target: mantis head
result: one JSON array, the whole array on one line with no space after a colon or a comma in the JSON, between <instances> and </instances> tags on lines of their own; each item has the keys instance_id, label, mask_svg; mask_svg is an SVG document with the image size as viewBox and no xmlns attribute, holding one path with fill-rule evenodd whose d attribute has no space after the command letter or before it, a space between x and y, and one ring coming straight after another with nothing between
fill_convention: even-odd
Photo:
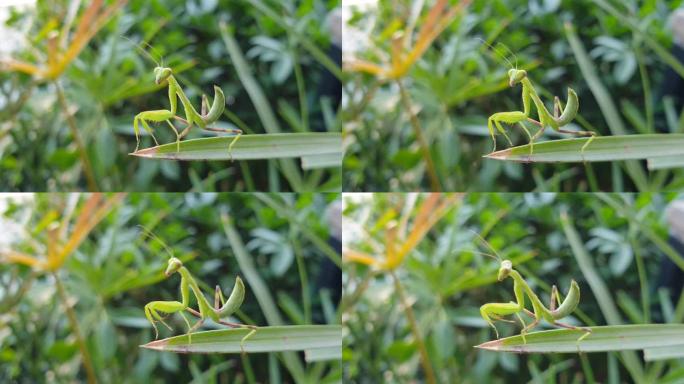
<instances>
[{"instance_id":1,"label":"mantis head","mask_svg":"<svg viewBox=\"0 0 684 384\"><path fill-rule=\"evenodd\" d=\"M171 76L172 72L171 68L165 67L155 67L154 71L155 77L155 82L156 84L160 84L170 76Z\"/></svg>"},{"instance_id":2,"label":"mantis head","mask_svg":"<svg viewBox=\"0 0 684 384\"><path fill-rule=\"evenodd\" d=\"M168 262L168 264L167 268L165 272L165 276L168 277L172 274L177 271L183 266L182 262L178 259L174 257L171 257Z\"/></svg>"},{"instance_id":3,"label":"mantis head","mask_svg":"<svg viewBox=\"0 0 684 384\"><path fill-rule=\"evenodd\" d=\"M520 82L525 78L526 78L527 73L525 70L511 69L510 69L508 73L509 77L509 86L512 87Z\"/></svg>"},{"instance_id":4,"label":"mantis head","mask_svg":"<svg viewBox=\"0 0 684 384\"><path fill-rule=\"evenodd\" d=\"M512 269L512 262L509 260L503 260L499 269L498 274L498 278L497 276L498 281L502 281L507 277L508 277Z\"/></svg>"}]
</instances>

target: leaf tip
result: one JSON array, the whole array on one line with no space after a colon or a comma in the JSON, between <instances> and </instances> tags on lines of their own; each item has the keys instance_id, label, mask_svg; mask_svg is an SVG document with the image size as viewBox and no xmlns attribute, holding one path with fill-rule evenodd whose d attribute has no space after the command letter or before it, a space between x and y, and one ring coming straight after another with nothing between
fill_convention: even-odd
<instances>
[{"instance_id":1,"label":"leaf tip","mask_svg":"<svg viewBox=\"0 0 684 384\"><path fill-rule=\"evenodd\" d=\"M131 153L128 154L132 156L143 157L153 157L157 152L157 148L159 147L152 147L150 148L146 148L135 151Z\"/></svg>"},{"instance_id":2,"label":"leaf tip","mask_svg":"<svg viewBox=\"0 0 684 384\"><path fill-rule=\"evenodd\" d=\"M511 154L511 148L508 149L492 152L483 156L484 158L488 158L498 160L505 160L509 158Z\"/></svg>"},{"instance_id":3,"label":"leaf tip","mask_svg":"<svg viewBox=\"0 0 684 384\"><path fill-rule=\"evenodd\" d=\"M499 351L502 344L502 341L499 339L490 341L474 346L474 348L475 348L494 351Z\"/></svg>"},{"instance_id":4,"label":"leaf tip","mask_svg":"<svg viewBox=\"0 0 684 384\"><path fill-rule=\"evenodd\" d=\"M163 350L167 343L165 339L161 340L155 340L143 345L139 345L140 348L152 349L157 350Z\"/></svg>"}]
</instances>

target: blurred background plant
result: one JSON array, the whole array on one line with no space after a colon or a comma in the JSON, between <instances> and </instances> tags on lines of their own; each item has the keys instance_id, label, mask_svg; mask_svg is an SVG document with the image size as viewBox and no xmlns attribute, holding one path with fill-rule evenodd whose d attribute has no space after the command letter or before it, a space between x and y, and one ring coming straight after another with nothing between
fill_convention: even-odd
<instances>
[{"instance_id":1,"label":"blurred background plant","mask_svg":"<svg viewBox=\"0 0 684 384\"><path fill-rule=\"evenodd\" d=\"M673 44L672 23L664 23L683 2L658 0L644 2L593 0L528 1L524 0L486 1L451 1L447 8L465 7L404 74L401 87L381 75L354 63L361 61L400 61L394 43L399 35L419 36L422 27L433 21L431 11L443 1L407 1L400 2L380 1L357 1L348 3L343 10L345 49L344 54L345 71L343 98L345 190L372 191L438 189L457 191L653 191L676 188L684 184L684 175L677 164L646 169L645 162L625 161L583 164L519 164L482 158L493 146L487 128L487 117L496 112L522 109L520 87L509 88L507 74L509 65L503 57L507 55L512 64L527 70L531 80L549 106L555 94L565 99L566 88L571 87L578 93L580 102L579 114L571 128L594 131L603 136L611 135L684 132L681 115L682 98L675 86L684 76L684 66L676 57L683 57L682 48ZM526 144L529 140L519 128L507 126L515 144ZM549 130L544 133L544 140L569 137ZM500 48L498 53L487 46L503 43L515 56ZM412 101L407 106L403 92Z\"/></svg>"},{"instance_id":2,"label":"blurred background plant","mask_svg":"<svg viewBox=\"0 0 684 384\"><path fill-rule=\"evenodd\" d=\"M681 323L684 319L684 299L681 276L684 271L684 258L676 249L675 242L668 242L667 205L679 197L675 194L492 194L471 194L463 196L432 228L391 273L371 261L377 257L359 257L359 253L374 255L382 254L388 237L402 216L418 217L421 206L434 198L432 194L390 194L345 194L343 217L343 348L345 381L354 383L423 381L428 382L490 383L507 382L611 382L670 383L681 382L684 372L681 359L645 362L633 350L614 353L523 355L477 350L474 346L495 338L493 330L480 317L479 306L489 302L505 302L513 299L512 283L496 281L499 262L483 256L482 252L491 253L473 232L483 236L502 258L509 258L542 300L547 303L552 283L566 293L572 278L581 286L581 301L568 322L589 325L638 324L656 322ZM518 334L521 325L497 322L502 337ZM680 278L672 280L667 275L678 270ZM402 212L390 219L387 212ZM425 355L429 357L427 370L424 361ZM682 222L681 209L677 221Z\"/></svg>"},{"instance_id":3,"label":"blurred background plant","mask_svg":"<svg viewBox=\"0 0 684 384\"><path fill-rule=\"evenodd\" d=\"M137 113L146 110L168 108L168 97L163 85L155 85L152 70L156 65L135 48L138 42L157 60L173 68L188 97L197 107L202 93L213 94L212 85L217 84L224 90L227 100L226 112L217 126L242 129L246 133L340 131L336 113L339 100L339 38L333 19L339 0L291 1L280 2L259 0L227 1L220 0L183 1L99 0L85 3L78 0L29 2L22 6L0 6L2 29L12 40L0 58L0 183L7 190L37 191L90 190L152 191L179 190L224 191L259 190L288 191L339 190L341 179L339 169L332 168L303 171L294 160L224 162L185 162L142 160L128 155L135 147L132 122ZM162 143L175 140L168 127L156 125L155 130ZM237 66L248 59L246 71ZM197 130L190 137L200 137L205 134ZM145 138L143 143L152 144L151 138Z\"/></svg>"},{"instance_id":4,"label":"blurred background plant","mask_svg":"<svg viewBox=\"0 0 684 384\"><path fill-rule=\"evenodd\" d=\"M107 383L140 382L332 382L341 380L340 362L305 363L302 357L293 353L233 355L182 355L144 350L138 346L154 339L154 332L143 314L143 306L151 300L175 300L180 297L178 279L164 277L163 273L169 256L160 243L144 236L138 225L143 225L159 236L203 284L231 287L237 274L247 283L247 297L235 320L256 325L293 324L340 324L336 308L340 293L339 271L336 279L326 278L340 261L339 251L329 239L340 237L329 225L326 214L339 198L337 194L268 195L186 194L135 194L110 196L69 194L3 195L0 199L0 220L8 235L0 238L0 381L82 381ZM258 244L264 233L269 233L272 241L292 250L290 254L274 253L264 248L246 244ZM160 337L184 334L186 327L180 316L172 316L167 320L174 330L160 329ZM264 280L265 286L253 287L246 277L250 274Z\"/></svg>"}]
</instances>

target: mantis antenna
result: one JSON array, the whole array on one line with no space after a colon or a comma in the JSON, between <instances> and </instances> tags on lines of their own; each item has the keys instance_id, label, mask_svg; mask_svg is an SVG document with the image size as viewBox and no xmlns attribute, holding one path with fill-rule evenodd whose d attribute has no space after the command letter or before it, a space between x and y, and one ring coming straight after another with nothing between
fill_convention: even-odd
<instances>
[{"instance_id":1,"label":"mantis antenna","mask_svg":"<svg viewBox=\"0 0 684 384\"><path fill-rule=\"evenodd\" d=\"M134 45L136 49L147 57L159 67L163 67L163 57L159 54L157 50L145 41L141 41L140 43L137 43L131 39L123 35L119 35L130 42ZM160 61L155 60L155 58L147 51L140 46L145 45L160 58ZM160 63L161 60L161 65Z\"/></svg>"},{"instance_id":2,"label":"mantis antenna","mask_svg":"<svg viewBox=\"0 0 684 384\"><path fill-rule=\"evenodd\" d=\"M170 248L164 241L143 225L139 224L138 227L141 228L142 232L143 235L148 238L156 241L160 243L164 249L169 255L171 257L175 256L174 255Z\"/></svg>"},{"instance_id":3,"label":"mantis antenna","mask_svg":"<svg viewBox=\"0 0 684 384\"><path fill-rule=\"evenodd\" d=\"M500 42L497 42L497 47L501 46L504 49L514 58L515 64L515 69L518 69L518 62L517 55L510 50L506 45ZM509 63L510 65L510 62L511 61L507 60Z\"/></svg>"},{"instance_id":4,"label":"mantis antenna","mask_svg":"<svg viewBox=\"0 0 684 384\"><path fill-rule=\"evenodd\" d=\"M473 230L468 230L471 232L480 240L480 242L484 244L489 249L493 252L496 257L495 257L490 254L484 253L480 253L487 256L492 257L500 261L502 261L502 259L498 253L496 251L480 234Z\"/></svg>"},{"instance_id":5,"label":"mantis antenna","mask_svg":"<svg viewBox=\"0 0 684 384\"><path fill-rule=\"evenodd\" d=\"M500 45L506 49L515 59L515 67L511 61L495 47L488 43L488 42L481 38L477 38L477 40L479 40L493 51L501 58L506 61L510 68L514 68L517 69L517 56L509 49L508 49L506 45L500 42L497 43L497 47Z\"/></svg>"}]
</instances>

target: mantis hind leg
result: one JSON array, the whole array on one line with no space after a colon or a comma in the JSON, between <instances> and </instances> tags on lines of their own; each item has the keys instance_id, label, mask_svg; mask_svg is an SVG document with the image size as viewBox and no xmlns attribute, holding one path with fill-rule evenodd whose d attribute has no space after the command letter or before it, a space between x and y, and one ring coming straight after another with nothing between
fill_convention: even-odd
<instances>
[{"instance_id":1,"label":"mantis hind leg","mask_svg":"<svg viewBox=\"0 0 684 384\"><path fill-rule=\"evenodd\" d=\"M240 344L241 353L244 355L246 352L244 348L244 343L257 332L258 328L258 327L250 325L243 325L243 328L247 328L251 330L241 339Z\"/></svg>"},{"instance_id":2,"label":"mantis hind leg","mask_svg":"<svg viewBox=\"0 0 684 384\"><path fill-rule=\"evenodd\" d=\"M590 136L589 140L582 146L580 151L582 155L583 159L584 157L584 153L586 149L595 138L596 137L596 133L591 131L572 131L568 130L558 129L558 131L562 133L571 134L579 136Z\"/></svg>"},{"instance_id":3,"label":"mantis hind leg","mask_svg":"<svg viewBox=\"0 0 684 384\"><path fill-rule=\"evenodd\" d=\"M576 341L578 352L578 353L582 351L579 350L579 343L586 338L592 333L591 329L587 327L575 326L572 325L559 322L554 322L553 325L564 328L574 330L579 330L584 331L584 334L577 339Z\"/></svg>"},{"instance_id":4,"label":"mantis hind leg","mask_svg":"<svg viewBox=\"0 0 684 384\"><path fill-rule=\"evenodd\" d=\"M235 144L240 138L243 133L243 131L239 129L224 128L212 127L202 127L203 130L214 132L221 132L230 134L236 136L231 142L228 147L228 151L230 155L230 160L233 161L232 154L232 149Z\"/></svg>"}]
</instances>

